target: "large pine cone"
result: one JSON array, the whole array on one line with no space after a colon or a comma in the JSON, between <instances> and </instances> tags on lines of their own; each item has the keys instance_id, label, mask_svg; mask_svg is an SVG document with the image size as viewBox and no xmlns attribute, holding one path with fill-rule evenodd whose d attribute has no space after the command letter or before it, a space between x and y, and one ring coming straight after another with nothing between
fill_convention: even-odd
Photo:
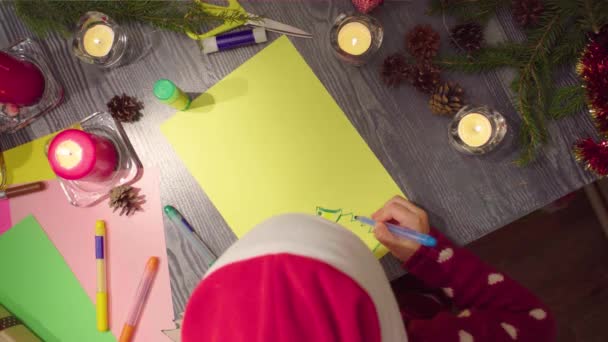
<instances>
[{"instance_id":1,"label":"large pine cone","mask_svg":"<svg viewBox=\"0 0 608 342\"><path fill-rule=\"evenodd\" d=\"M539 22L540 18L544 12L544 5L542 0L512 0L512 10L514 19L517 23L523 27L529 27L536 26Z\"/></svg>"},{"instance_id":2,"label":"large pine cone","mask_svg":"<svg viewBox=\"0 0 608 342\"><path fill-rule=\"evenodd\" d=\"M433 93L429 102L429 107L434 114L441 115L450 116L455 114L462 108L464 91L457 83L449 82L445 82L441 86L437 87Z\"/></svg>"},{"instance_id":3,"label":"large pine cone","mask_svg":"<svg viewBox=\"0 0 608 342\"><path fill-rule=\"evenodd\" d=\"M432 59L436 55L439 48L440 40L440 35L429 25L417 25L406 34L405 44L407 49L411 55L420 61L424 61Z\"/></svg>"},{"instance_id":4,"label":"large pine cone","mask_svg":"<svg viewBox=\"0 0 608 342\"><path fill-rule=\"evenodd\" d=\"M451 40L452 44L458 48L470 53L474 52L479 50L484 41L483 32L482 26L476 23L468 23L455 26L450 32L451 36Z\"/></svg>"},{"instance_id":5,"label":"large pine cone","mask_svg":"<svg viewBox=\"0 0 608 342\"><path fill-rule=\"evenodd\" d=\"M400 83L408 78L410 70L410 66L407 62L406 58L403 54L399 53L395 53L385 58L381 68L381 78L386 85L390 87L397 87Z\"/></svg>"},{"instance_id":6,"label":"large pine cone","mask_svg":"<svg viewBox=\"0 0 608 342\"><path fill-rule=\"evenodd\" d=\"M421 63L417 65L412 67L410 71L410 83L418 90L424 93L430 94L433 92L440 82L440 68L430 63Z\"/></svg>"},{"instance_id":7,"label":"large pine cone","mask_svg":"<svg viewBox=\"0 0 608 342\"><path fill-rule=\"evenodd\" d=\"M113 117L121 122L134 122L139 120L142 116L141 110L144 108L143 103L137 100L137 98L129 96L123 93L121 96L115 95L107 104L108 109Z\"/></svg>"}]
</instances>

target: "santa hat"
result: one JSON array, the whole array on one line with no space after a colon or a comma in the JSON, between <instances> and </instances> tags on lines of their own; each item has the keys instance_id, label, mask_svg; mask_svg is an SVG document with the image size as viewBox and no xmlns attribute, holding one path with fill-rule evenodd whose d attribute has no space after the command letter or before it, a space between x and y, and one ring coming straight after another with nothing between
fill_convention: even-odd
<instances>
[{"instance_id":1,"label":"santa hat","mask_svg":"<svg viewBox=\"0 0 608 342\"><path fill-rule=\"evenodd\" d=\"M195 290L187 305L182 331L182 342L212 341L251 342L286 341L347 341L351 342L408 341L398 306L382 267L359 238L339 225L319 217L300 214L287 214L267 220L248 233L225 252L215 263Z\"/></svg>"}]
</instances>

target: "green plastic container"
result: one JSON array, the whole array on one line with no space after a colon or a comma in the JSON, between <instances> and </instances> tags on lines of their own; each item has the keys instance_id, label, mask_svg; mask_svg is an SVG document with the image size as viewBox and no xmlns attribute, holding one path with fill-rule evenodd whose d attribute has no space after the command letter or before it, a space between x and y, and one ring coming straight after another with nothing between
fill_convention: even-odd
<instances>
[{"instance_id":1,"label":"green plastic container","mask_svg":"<svg viewBox=\"0 0 608 342\"><path fill-rule=\"evenodd\" d=\"M160 79L154 83L154 94L157 99L162 102L169 105L178 110L187 110L191 104L191 100L189 96L185 93L171 81L166 79Z\"/></svg>"}]
</instances>

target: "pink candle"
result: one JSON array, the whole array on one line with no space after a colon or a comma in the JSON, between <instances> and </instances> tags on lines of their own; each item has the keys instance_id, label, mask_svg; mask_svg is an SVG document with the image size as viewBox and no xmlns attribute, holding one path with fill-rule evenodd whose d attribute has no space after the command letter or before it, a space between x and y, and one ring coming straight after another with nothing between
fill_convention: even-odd
<instances>
[{"instance_id":1,"label":"pink candle","mask_svg":"<svg viewBox=\"0 0 608 342\"><path fill-rule=\"evenodd\" d=\"M76 129L68 129L63 131L54 137L49 146L48 157L51 167L57 176L65 179L72 180L101 181L106 179L112 174L116 167L118 160L117 152L115 147L109 139Z\"/></svg>"},{"instance_id":2,"label":"pink candle","mask_svg":"<svg viewBox=\"0 0 608 342\"><path fill-rule=\"evenodd\" d=\"M10 103L19 106L30 106L36 104L44 94L45 86L45 79L39 68L31 62L19 59L5 52L0 51L0 102L5 103Z\"/></svg>"}]
</instances>

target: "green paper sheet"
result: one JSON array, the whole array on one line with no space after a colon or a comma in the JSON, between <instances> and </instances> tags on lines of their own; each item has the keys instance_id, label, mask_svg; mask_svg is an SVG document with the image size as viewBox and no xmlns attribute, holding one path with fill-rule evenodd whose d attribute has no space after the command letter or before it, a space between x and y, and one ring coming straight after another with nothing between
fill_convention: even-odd
<instances>
[{"instance_id":1,"label":"green paper sheet","mask_svg":"<svg viewBox=\"0 0 608 342\"><path fill-rule=\"evenodd\" d=\"M0 302L45 342L116 342L115 337L110 333L101 333L96 330L95 308L64 260L33 216L29 216L0 236Z\"/></svg>"},{"instance_id":2,"label":"green paper sheet","mask_svg":"<svg viewBox=\"0 0 608 342\"><path fill-rule=\"evenodd\" d=\"M162 125L161 129L187 167L238 237L265 219L281 213L300 212L320 215L342 224L359 236L379 258L387 252L374 238L370 228L352 220L352 214L369 215L382 206L388 199L401 191L299 53L286 37L281 37L195 100L190 110L178 113Z\"/></svg>"}]
</instances>

